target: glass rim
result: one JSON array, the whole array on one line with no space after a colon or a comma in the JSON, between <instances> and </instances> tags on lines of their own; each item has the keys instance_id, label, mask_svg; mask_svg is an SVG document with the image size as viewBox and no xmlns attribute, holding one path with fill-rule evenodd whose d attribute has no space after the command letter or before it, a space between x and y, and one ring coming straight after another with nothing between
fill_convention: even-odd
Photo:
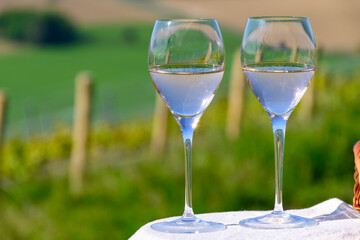
<instances>
[{"instance_id":1,"label":"glass rim","mask_svg":"<svg viewBox=\"0 0 360 240\"><path fill-rule=\"evenodd\" d=\"M160 22L201 22L218 21L214 18L165 18L163 19L158 19L155 21Z\"/></svg>"},{"instance_id":2,"label":"glass rim","mask_svg":"<svg viewBox=\"0 0 360 240\"><path fill-rule=\"evenodd\" d=\"M247 18L250 20L254 20L271 21L275 21L273 22L280 21L297 21L306 20L310 19L308 17L296 16L253 16L255 17L251 17Z\"/></svg>"}]
</instances>

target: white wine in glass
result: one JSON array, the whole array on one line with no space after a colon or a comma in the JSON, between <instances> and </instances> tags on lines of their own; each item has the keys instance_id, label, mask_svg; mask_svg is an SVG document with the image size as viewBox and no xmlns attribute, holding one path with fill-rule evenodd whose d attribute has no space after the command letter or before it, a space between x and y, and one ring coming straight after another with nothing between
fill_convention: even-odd
<instances>
[{"instance_id":1,"label":"white wine in glass","mask_svg":"<svg viewBox=\"0 0 360 240\"><path fill-rule=\"evenodd\" d=\"M192 117L203 113L212 100L219 85L222 79L224 71L221 69L218 70L211 65L207 66L198 66L194 65L190 66L174 65L170 66L166 66L163 68L155 68L149 69L149 71L155 87L166 104L170 108L172 112L179 116Z\"/></svg>"},{"instance_id":2,"label":"white wine in glass","mask_svg":"<svg viewBox=\"0 0 360 240\"><path fill-rule=\"evenodd\" d=\"M305 17L289 17L285 16L275 17L252 17L248 19L242 42L241 51L241 58L242 68L248 83L257 99L271 119L274 137L275 155L275 204L274 209L271 213L264 216L239 221L241 225L252 228L267 229L299 228L303 227L312 226L318 224L315 220L289 214L284 211L282 203L283 167L284 145L286 124L290 115L301 99L306 91L310 83L315 70L316 54L316 46L310 24L309 19Z\"/></svg>"},{"instance_id":3,"label":"white wine in glass","mask_svg":"<svg viewBox=\"0 0 360 240\"><path fill-rule=\"evenodd\" d=\"M152 229L163 232L178 233L196 233L218 231L226 228L225 224L204 221L195 216L192 208L191 169L191 156L193 133L202 115L212 100L216 92L223 77L224 69L224 47L219 27L215 19L167 19L163 20L157 20L154 27L149 48L149 70L151 78L157 91L175 118L180 127L183 137L185 153L185 207L183 215L179 218L173 221L156 223L151 225Z\"/></svg>"},{"instance_id":4,"label":"white wine in glass","mask_svg":"<svg viewBox=\"0 0 360 240\"><path fill-rule=\"evenodd\" d=\"M266 63L260 64L249 65L242 69L250 86L254 94L265 110L272 115L283 115L293 110L299 102L306 91L314 72L314 68L310 66L299 65L290 63Z\"/></svg>"}]
</instances>

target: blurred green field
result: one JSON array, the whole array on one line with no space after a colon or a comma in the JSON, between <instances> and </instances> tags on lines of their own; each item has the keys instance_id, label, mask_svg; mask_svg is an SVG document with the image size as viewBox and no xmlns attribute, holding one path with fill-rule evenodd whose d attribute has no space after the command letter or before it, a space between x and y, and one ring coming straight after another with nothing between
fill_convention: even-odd
<instances>
[{"instance_id":1,"label":"blurred green field","mask_svg":"<svg viewBox=\"0 0 360 240\"><path fill-rule=\"evenodd\" d=\"M72 121L74 84L75 76L81 71L90 71L95 79L95 86L93 104L93 118L96 123L104 120L115 122L126 120L136 117L148 116L152 112L154 101L154 90L147 69L147 51L152 29L152 25L103 25L89 27L81 29L85 41L72 45L45 48L24 46L13 52L0 55L1 87L7 94L9 98L9 104L7 116L8 127L8 133L22 135L27 132L49 132L57 123L64 123L70 125ZM322 54L318 67L325 72L341 77L351 75L360 65L360 54ZM231 67L233 53L240 46L241 36L223 28L222 32L226 48L226 70ZM225 94L227 90L230 71L226 71L219 92Z\"/></svg>"},{"instance_id":2,"label":"blurred green field","mask_svg":"<svg viewBox=\"0 0 360 240\"><path fill-rule=\"evenodd\" d=\"M72 140L69 131L57 133L57 137L50 136L46 138L27 141L9 142L6 148L7 160L17 164L12 176L2 180L3 206L0 228L0 237L4 239L72 239L74 235L78 239L128 239L141 225L153 220L182 214L184 202L184 159L181 134L174 120L169 115L168 138L165 152L162 157L152 157L149 153L151 130L151 119L112 126L98 126L92 133L90 141L90 155L86 171L84 193L78 197L70 196L68 190L67 171L69 155L69 148L58 158L43 159L44 162L31 162L31 160L42 159L42 153L61 147L64 142L68 143ZM211 105L203 117L195 134L193 149L193 205L196 213L258 209L265 210L272 209L274 198L273 142L270 121L250 92L247 90L241 134L238 140L228 140L224 133L226 99L220 97L216 104ZM295 111L288 124L285 152L284 173L284 203L285 209L308 207L335 196L351 204L353 194L353 177L354 167L352 146L359 138L359 134L354 125L360 118L358 111L341 112L340 105L336 106L327 101L323 110L304 123L301 119L301 108ZM334 118L336 113L345 113L344 118ZM348 89L343 87L336 94ZM325 92L318 90L320 96ZM321 100L316 96L316 103Z\"/></svg>"},{"instance_id":3,"label":"blurred green field","mask_svg":"<svg viewBox=\"0 0 360 240\"><path fill-rule=\"evenodd\" d=\"M100 26L83 29L87 42L73 46L41 49L29 48L0 57L7 92L10 98L8 123L10 127L17 122L21 123L26 108L35 108L35 113L52 116L45 119L59 125L53 129L50 125L46 134L35 134L28 138L10 136L5 143L4 149L0 230L0 238L13 240L72 239L127 239L141 226L152 220L182 214L184 202L184 159L181 132L171 115L168 120L168 138L164 155L157 157L149 155L152 120L151 113L154 105L155 91L147 72L147 48L152 26L140 25L136 26ZM337 197L349 203L352 201L354 164L352 146L360 137L360 113L358 105L360 97L360 54L325 53L320 55L317 75L312 83L314 94L313 108L309 118L303 104L309 96L305 96L290 118L287 128L284 167L284 204L286 209L308 207L330 198ZM227 103L227 93L233 53L238 47L241 36L222 29L226 50L226 72L218 93L202 118L194 136L193 155L193 203L195 213L259 209L264 210L272 209L274 200L273 140L270 120L246 85L240 137L235 140L226 139L224 131ZM96 78L94 123L90 137L89 159L86 169L84 193L78 197L70 196L68 192L67 170L71 146L71 132L67 123L71 123L74 75L81 69L91 70ZM108 122L104 113L104 100L112 104L116 115L114 122ZM137 40L128 42L124 36L135 36Z\"/></svg>"},{"instance_id":4,"label":"blurred green field","mask_svg":"<svg viewBox=\"0 0 360 240\"><path fill-rule=\"evenodd\" d=\"M92 72L96 81L96 85L94 107L96 116L101 114L102 104L114 104L114 112L121 119L131 117L134 113L149 112L153 98L153 93L151 87L151 81L144 81L148 78L146 57L149 36L151 32L151 26L128 27L120 26L111 26L109 27L96 27L82 30L86 38L85 42L70 46L42 48L26 47L22 51L0 56L0 61L2 76L2 87L8 93L10 100L8 120L10 127L20 121L20 128L25 117L35 118L39 121L54 123L59 122L71 123L74 86L75 75L84 70ZM126 42L125 37L126 31L133 31L136 39L134 43ZM34 124L37 128L41 127Z\"/></svg>"},{"instance_id":5,"label":"blurred green field","mask_svg":"<svg viewBox=\"0 0 360 240\"><path fill-rule=\"evenodd\" d=\"M0 56L0 62L2 78L1 85L9 96L10 100L8 116L9 131L20 133L25 130L24 127L31 128L33 132L40 131L48 131L55 124L61 122L70 124L72 120L72 112L74 85L74 78L78 72L86 70L93 73L95 81L93 112L93 120L98 121L109 118L113 121L127 120L132 117L147 116L151 113L153 107L155 93L147 69L147 51L152 30L152 26L114 26L99 26L91 27L81 30L86 41L74 45L59 47L37 48L29 47L14 53ZM234 48L239 45L240 36L224 30L223 35L228 47L228 59L231 59Z\"/></svg>"}]
</instances>

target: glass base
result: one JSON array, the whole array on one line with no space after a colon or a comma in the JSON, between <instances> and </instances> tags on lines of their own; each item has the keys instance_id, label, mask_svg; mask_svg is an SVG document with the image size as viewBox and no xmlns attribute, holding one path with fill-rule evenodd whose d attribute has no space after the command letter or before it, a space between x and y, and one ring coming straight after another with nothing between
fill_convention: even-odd
<instances>
[{"instance_id":1,"label":"glass base","mask_svg":"<svg viewBox=\"0 0 360 240\"><path fill-rule=\"evenodd\" d=\"M151 225L151 229L162 232L173 233L200 233L218 231L226 229L226 227L224 224L212 222L208 222L195 217L193 218L180 218L173 221L167 222L156 223Z\"/></svg>"},{"instance_id":2,"label":"glass base","mask_svg":"<svg viewBox=\"0 0 360 240\"><path fill-rule=\"evenodd\" d=\"M312 226L319 224L315 220L301 217L299 216L289 214L283 211L273 211L272 213L262 216L254 218L242 220L239 224L246 227L258 229L279 229L296 228L300 228Z\"/></svg>"}]
</instances>

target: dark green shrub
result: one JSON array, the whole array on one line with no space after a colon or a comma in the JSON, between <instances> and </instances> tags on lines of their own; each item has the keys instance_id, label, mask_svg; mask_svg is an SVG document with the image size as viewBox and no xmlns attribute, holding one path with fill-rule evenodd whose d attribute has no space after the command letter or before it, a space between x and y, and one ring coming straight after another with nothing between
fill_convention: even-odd
<instances>
[{"instance_id":1,"label":"dark green shrub","mask_svg":"<svg viewBox=\"0 0 360 240\"><path fill-rule=\"evenodd\" d=\"M77 40L79 35L75 27L66 17L59 13L55 12L41 12L33 10L7 10L0 15L0 36L11 40L38 45L50 45L71 43Z\"/></svg>"},{"instance_id":2,"label":"dark green shrub","mask_svg":"<svg viewBox=\"0 0 360 240\"><path fill-rule=\"evenodd\" d=\"M136 29L133 27L128 27L124 29L121 34L121 37L124 42L130 44L135 42L138 41L138 37L139 39Z\"/></svg>"},{"instance_id":3,"label":"dark green shrub","mask_svg":"<svg viewBox=\"0 0 360 240\"><path fill-rule=\"evenodd\" d=\"M37 14L35 12L29 11L24 11L16 10L18 11L13 10L9 11L11 10L3 12L0 16L0 31L1 37L3 37L14 40L19 41L25 41L26 37L26 32L30 23L29 22L30 19L35 19Z\"/></svg>"}]
</instances>

